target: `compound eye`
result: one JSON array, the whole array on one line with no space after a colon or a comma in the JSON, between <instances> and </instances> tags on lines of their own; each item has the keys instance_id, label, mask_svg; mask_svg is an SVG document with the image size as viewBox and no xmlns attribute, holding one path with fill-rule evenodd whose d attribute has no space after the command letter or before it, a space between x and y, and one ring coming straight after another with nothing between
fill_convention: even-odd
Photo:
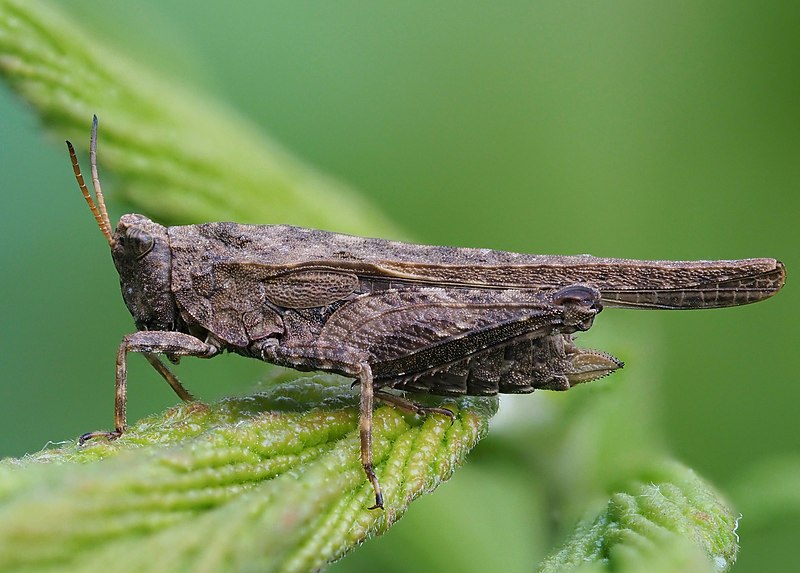
<instances>
[{"instance_id":1,"label":"compound eye","mask_svg":"<svg viewBox=\"0 0 800 573\"><path fill-rule=\"evenodd\" d=\"M134 255L137 260L140 259L149 253L154 247L155 240L148 232L136 228L132 228L128 230L122 245Z\"/></svg>"}]
</instances>

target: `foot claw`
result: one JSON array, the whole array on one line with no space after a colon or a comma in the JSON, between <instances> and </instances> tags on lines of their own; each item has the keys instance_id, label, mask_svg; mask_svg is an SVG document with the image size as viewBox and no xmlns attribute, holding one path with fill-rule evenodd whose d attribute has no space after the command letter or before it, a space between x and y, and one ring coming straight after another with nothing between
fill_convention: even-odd
<instances>
[{"instance_id":1,"label":"foot claw","mask_svg":"<svg viewBox=\"0 0 800 573\"><path fill-rule=\"evenodd\" d=\"M426 416L432 414L440 414L446 416L450 419L450 425L452 426L454 422L456 417L454 413L450 410L445 408L435 407L420 407L417 412L418 414Z\"/></svg>"},{"instance_id":2,"label":"foot claw","mask_svg":"<svg viewBox=\"0 0 800 573\"><path fill-rule=\"evenodd\" d=\"M368 508L369 510L378 509L383 509L384 507L382 490L381 489L377 477L371 464L365 464L363 467L365 473L373 488L375 495L375 505Z\"/></svg>"},{"instance_id":3,"label":"foot claw","mask_svg":"<svg viewBox=\"0 0 800 573\"><path fill-rule=\"evenodd\" d=\"M383 510L384 508L383 497L381 492L377 492L376 494L375 505L372 506L368 508L370 510L379 509Z\"/></svg>"},{"instance_id":4,"label":"foot claw","mask_svg":"<svg viewBox=\"0 0 800 573\"><path fill-rule=\"evenodd\" d=\"M83 446L87 442L96 438L105 438L109 441L113 441L117 439L124 433L120 430L115 430L110 432L99 431L89 432L84 434L79 437L78 442L79 446Z\"/></svg>"}]
</instances>

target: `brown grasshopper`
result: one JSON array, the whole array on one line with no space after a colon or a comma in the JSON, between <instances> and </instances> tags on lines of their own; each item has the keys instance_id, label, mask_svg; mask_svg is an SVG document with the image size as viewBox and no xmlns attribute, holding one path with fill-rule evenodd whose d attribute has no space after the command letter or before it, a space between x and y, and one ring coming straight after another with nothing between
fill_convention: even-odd
<instances>
[{"instance_id":1,"label":"brown grasshopper","mask_svg":"<svg viewBox=\"0 0 800 573\"><path fill-rule=\"evenodd\" d=\"M224 222L166 228L137 213L124 215L112 231L98 176L96 159L97 121L94 117L90 147L91 175L96 201L87 189L72 145L67 141L75 178L109 246L119 275L123 297L138 330L123 337L116 359L115 429L110 432L89 432L80 438L81 443L99 436L115 439L126 430L127 353L141 352L183 401L194 398L156 355L163 354L174 364L183 356L210 358L226 351L301 370L321 370L355 378L360 387L361 464L375 492L375 508L383 508L383 497L372 463L372 410L375 397L421 414L434 412L454 416L448 409L423 407L391 393L390 389L454 396L529 393L537 389L561 390L608 375L623 364L608 353L575 347L572 333L588 330L603 307L674 309L716 308L752 303L772 296L785 284L784 264L771 258L719 261L647 261L574 256L529 255L485 249L431 246L352 236L284 225L246 225Z\"/></svg>"}]
</instances>

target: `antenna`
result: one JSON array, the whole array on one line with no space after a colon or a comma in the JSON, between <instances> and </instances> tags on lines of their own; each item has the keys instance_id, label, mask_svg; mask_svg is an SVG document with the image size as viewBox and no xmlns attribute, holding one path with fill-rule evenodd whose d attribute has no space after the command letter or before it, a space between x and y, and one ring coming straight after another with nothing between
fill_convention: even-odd
<instances>
[{"instance_id":1,"label":"antenna","mask_svg":"<svg viewBox=\"0 0 800 573\"><path fill-rule=\"evenodd\" d=\"M73 171L82 193L101 231L111 247L115 246L112 234L112 228L105 205L97 169L96 154L97 134L98 120L95 114L93 121L90 144L90 158L92 181L96 199L96 204L93 199L85 183L74 148L70 141L66 141L71 159Z\"/></svg>"}]
</instances>

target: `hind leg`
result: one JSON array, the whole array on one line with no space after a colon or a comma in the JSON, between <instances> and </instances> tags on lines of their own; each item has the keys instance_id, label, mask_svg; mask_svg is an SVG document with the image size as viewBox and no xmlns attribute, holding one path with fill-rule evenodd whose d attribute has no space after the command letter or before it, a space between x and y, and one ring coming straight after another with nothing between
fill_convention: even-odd
<instances>
[{"instance_id":1,"label":"hind leg","mask_svg":"<svg viewBox=\"0 0 800 573\"><path fill-rule=\"evenodd\" d=\"M432 414L440 414L446 416L450 419L451 424L455 421L455 415L451 410L439 407L427 407L402 397L395 395L383 390L376 390L374 393L375 398L385 403L391 404L399 409L409 413L425 416Z\"/></svg>"}]
</instances>

